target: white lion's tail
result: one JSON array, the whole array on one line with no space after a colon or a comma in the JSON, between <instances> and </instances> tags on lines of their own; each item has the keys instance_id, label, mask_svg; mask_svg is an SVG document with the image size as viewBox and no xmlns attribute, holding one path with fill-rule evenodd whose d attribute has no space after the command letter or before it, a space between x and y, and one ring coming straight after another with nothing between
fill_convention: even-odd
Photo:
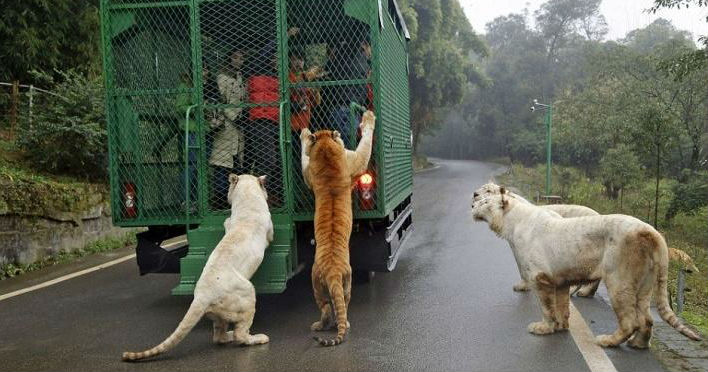
<instances>
[{"instance_id":1,"label":"white lion's tail","mask_svg":"<svg viewBox=\"0 0 708 372\"><path fill-rule=\"evenodd\" d=\"M655 231L646 230L639 233L638 238L645 244L650 245L652 249L656 279L656 289L657 287L656 300L659 314L662 319L678 331L687 337L693 340L701 340L701 337L683 324L671 309L669 304L667 284L668 280L668 259L669 257L668 248L664 239L659 233Z\"/></svg>"},{"instance_id":2,"label":"white lion's tail","mask_svg":"<svg viewBox=\"0 0 708 372\"><path fill-rule=\"evenodd\" d=\"M204 302L195 300L193 301L183 319L180 323L175 331L166 339L158 345L148 350L140 352L124 352L122 356L123 361L135 361L156 356L169 350L178 344L193 328L199 321L206 312L206 306Z\"/></svg>"}]
</instances>

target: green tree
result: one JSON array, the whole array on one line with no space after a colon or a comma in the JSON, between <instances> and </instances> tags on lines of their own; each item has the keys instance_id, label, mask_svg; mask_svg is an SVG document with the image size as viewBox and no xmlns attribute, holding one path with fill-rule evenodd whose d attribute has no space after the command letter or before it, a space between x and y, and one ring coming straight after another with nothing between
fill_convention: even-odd
<instances>
[{"instance_id":1,"label":"green tree","mask_svg":"<svg viewBox=\"0 0 708 372\"><path fill-rule=\"evenodd\" d=\"M607 151L600 161L600 174L608 196L613 199L620 198L620 209L623 205L623 199L624 189L638 181L641 177L641 168L639 160L637 156L628 145L622 144Z\"/></svg>"},{"instance_id":2,"label":"green tree","mask_svg":"<svg viewBox=\"0 0 708 372\"><path fill-rule=\"evenodd\" d=\"M38 81L45 81L47 85L54 86L54 91L59 95L45 95L38 99L36 115L31 125L23 125L17 143L25 152L34 166L41 170L59 174L70 174L95 179L105 178L107 167L107 141L103 85L100 77L87 77L86 74L71 70L67 72L60 72L60 82L55 84L53 77L46 74L35 74Z\"/></svg>"},{"instance_id":3,"label":"green tree","mask_svg":"<svg viewBox=\"0 0 708 372\"><path fill-rule=\"evenodd\" d=\"M98 0L24 0L18 1L3 2L0 18L0 75L0 81L11 81L18 80L28 84L34 82L31 70L49 71L75 69L85 72L91 70L95 72L99 71L100 56L98 47L100 38Z\"/></svg>"},{"instance_id":4,"label":"green tree","mask_svg":"<svg viewBox=\"0 0 708 372\"><path fill-rule=\"evenodd\" d=\"M702 44L702 49L687 51L680 55L664 60L660 67L672 75L678 80L682 80L686 76L693 72L705 69L708 65L708 35L701 35L699 38L699 43ZM684 8L689 8L691 5L699 7L708 7L708 1L704 0L654 0L654 5L648 10L654 13L663 8L675 8L679 9ZM708 24L708 15L705 19Z\"/></svg>"},{"instance_id":5,"label":"green tree","mask_svg":"<svg viewBox=\"0 0 708 372\"><path fill-rule=\"evenodd\" d=\"M657 228L658 220L659 190L659 186L662 175L662 166L667 156L667 152L671 145L674 138L673 133L672 121L667 117L666 113L654 106L649 105L641 110L638 115L633 137L636 144L636 150L643 152L650 158L654 158L655 192L654 212L653 225Z\"/></svg>"},{"instance_id":6,"label":"green tree","mask_svg":"<svg viewBox=\"0 0 708 372\"><path fill-rule=\"evenodd\" d=\"M411 125L415 152L417 150L421 136L432 132L436 126L440 110L458 104L462 99L470 83L482 81L482 77L472 59L472 55L486 56L487 48L474 31L457 0L411 0L401 4L407 23L416 25L411 32L412 39L410 50Z\"/></svg>"}]
</instances>

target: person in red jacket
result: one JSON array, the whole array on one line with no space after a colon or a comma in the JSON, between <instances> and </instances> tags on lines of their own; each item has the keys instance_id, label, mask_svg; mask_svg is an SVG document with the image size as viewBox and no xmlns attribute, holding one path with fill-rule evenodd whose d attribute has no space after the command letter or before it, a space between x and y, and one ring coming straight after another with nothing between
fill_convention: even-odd
<instances>
[{"instance_id":1,"label":"person in red jacket","mask_svg":"<svg viewBox=\"0 0 708 372\"><path fill-rule=\"evenodd\" d=\"M247 171L252 174L267 175L269 181L266 185L271 206L281 206L283 191L281 156L280 152L279 87L277 68L277 57L274 50L270 55L258 60L265 65L259 72L248 79L247 87L249 103L260 105L249 110L245 133L245 158Z\"/></svg>"},{"instance_id":2,"label":"person in red jacket","mask_svg":"<svg viewBox=\"0 0 708 372\"><path fill-rule=\"evenodd\" d=\"M275 39L262 48L254 61L255 73L249 78L247 83L248 99L250 103L259 105L250 109L248 115L248 122L245 129L245 152L246 170L252 174L267 175L269 180L266 186L268 192L270 205L277 207L282 205L283 197L283 170L280 149L280 120L279 116L280 90L278 78L278 60ZM296 27L291 27L288 31L288 37L296 35L300 30Z\"/></svg>"}]
</instances>

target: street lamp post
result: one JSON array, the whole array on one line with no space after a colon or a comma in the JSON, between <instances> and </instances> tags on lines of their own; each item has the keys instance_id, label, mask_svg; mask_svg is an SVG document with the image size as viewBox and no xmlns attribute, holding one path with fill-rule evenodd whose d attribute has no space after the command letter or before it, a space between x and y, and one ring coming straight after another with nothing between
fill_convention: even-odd
<instances>
[{"instance_id":1,"label":"street lamp post","mask_svg":"<svg viewBox=\"0 0 708 372\"><path fill-rule=\"evenodd\" d=\"M552 162L551 160L552 140L551 136L552 122L552 113L553 109L552 104L545 104L539 103L537 99L534 99L531 108L532 112L538 109L542 109L546 111L545 121L547 142L546 145L546 153L547 157L546 166L546 183L545 192L546 196L549 196L551 192L551 166Z\"/></svg>"}]
</instances>

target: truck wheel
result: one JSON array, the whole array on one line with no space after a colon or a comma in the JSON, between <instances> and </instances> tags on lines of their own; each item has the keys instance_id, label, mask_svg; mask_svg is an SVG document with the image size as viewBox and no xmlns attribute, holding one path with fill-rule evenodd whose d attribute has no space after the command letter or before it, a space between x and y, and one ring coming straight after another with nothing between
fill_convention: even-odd
<instances>
[{"instance_id":1,"label":"truck wheel","mask_svg":"<svg viewBox=\"0 0 708 372\"><path fill-rule=\"evenodd\" d=\"M361 284L368 283L373 279L375 275L375 271L361 270L355 269L352 273L352 277L353 283L357 284Z\"/></svg>"}]
</instances>

